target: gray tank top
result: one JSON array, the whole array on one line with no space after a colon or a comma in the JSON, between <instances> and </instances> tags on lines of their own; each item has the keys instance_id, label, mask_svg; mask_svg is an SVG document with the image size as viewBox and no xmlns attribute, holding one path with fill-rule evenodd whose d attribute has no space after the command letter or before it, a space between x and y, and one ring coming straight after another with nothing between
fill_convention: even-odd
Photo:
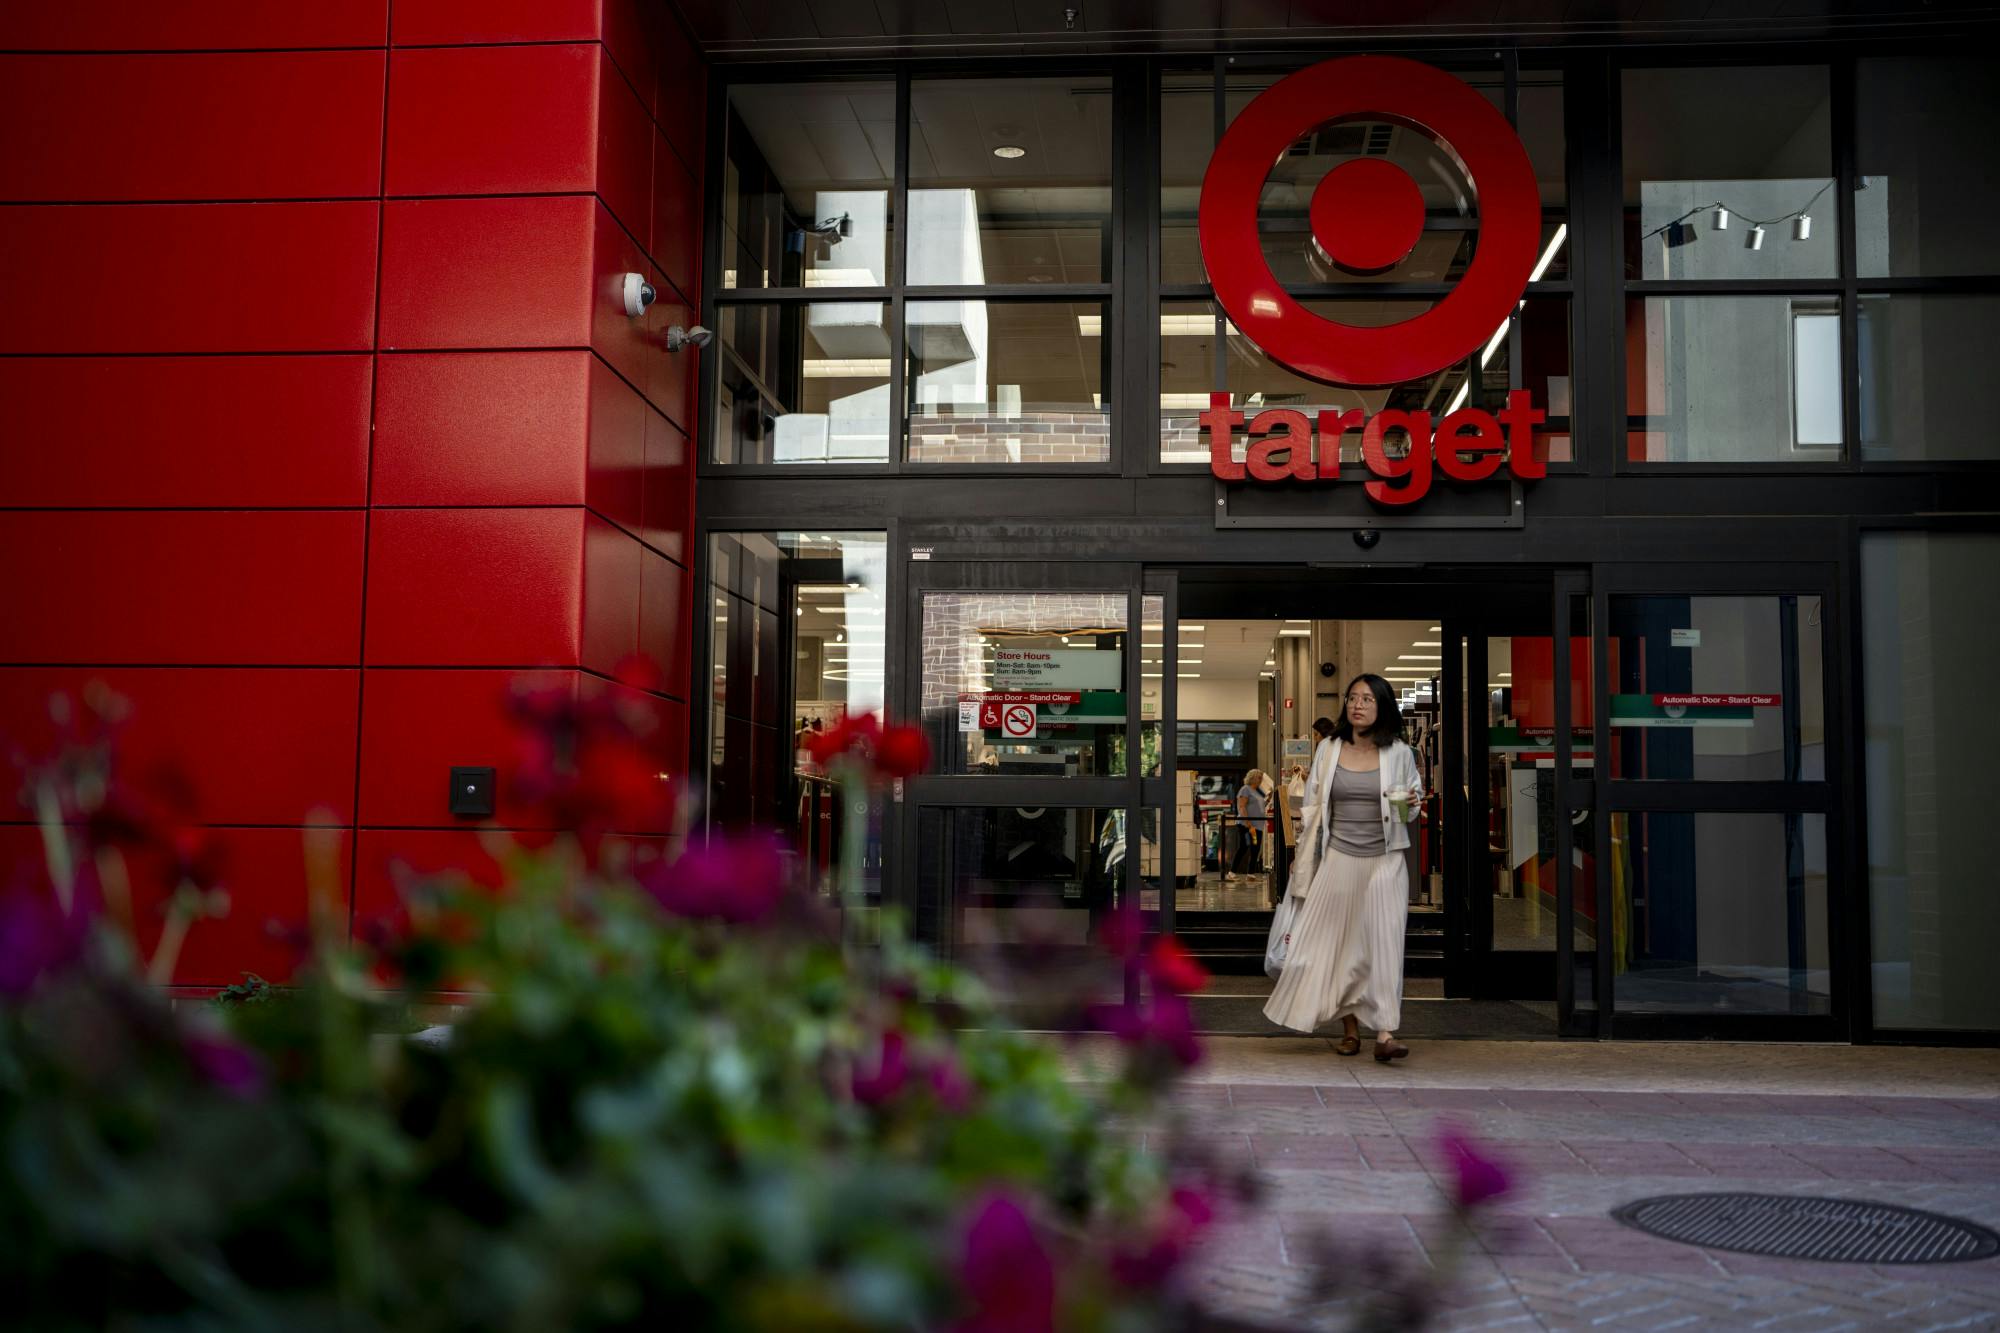
<instances>
[{"instance_id":1,"label":"gray tank top","mask_svg":"<svg viewBox=\"0 0 2000 1333\"><path fill-rule=\"evenodd\" d=\"M1336 765L1329 798L1330 834L1332 846L1348 856L1375 857L1385 854L1386 842L1380 806L1381 782L1379 771L1352 771Z\"/></svg>"}]
</instances>

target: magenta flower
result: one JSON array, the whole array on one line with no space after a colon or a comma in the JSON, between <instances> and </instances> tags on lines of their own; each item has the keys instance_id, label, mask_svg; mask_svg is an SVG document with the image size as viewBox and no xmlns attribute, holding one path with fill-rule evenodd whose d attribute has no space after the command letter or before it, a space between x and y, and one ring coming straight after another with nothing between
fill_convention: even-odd
<instances>
[{"instance_id":1,"label":"magenta flower","mask_svg":"<svg viewBox=\"0 0 2000 1333\"><path fill-rule=\"evenodd\" d=\"M1460 1208L1469 1208L1505 1194L1511 1187L1510 1175L1501 1164L1485 1154L1472 1138L1456 1128L1447 1126L1441 1129L1438 1142L1454 1171L1455 1198Z\"/></svg>"},{"instance_id":2,"label":"magenta flower","mask_svg":"<svg viewBox=\"0 0 2000 1333\"><path fill-rule=\"evenodd\" d=\"M643 888L670 914L691 918L712 918L735 924L756 923L771 914L782 897L785 884L785 855L775 835L765 832L740 835L713 835L705 843L690 847L674 862L649 864L639 872Z\"/></svg>"},{"instance_id":3,"label":"magenta flower","mask_svg":"<svg viewBox=\"0 0 2000 1333\"><path fill-rule=\"evenodd\" d=\"M1195 1032L1191 1009L1185 996L1158 992L1149 1005L1096 1005L1089 1013L1094 1024L1128 1046L1164 1053L1181 1066L1190 1068L1201 1060L1201 1047Z\"/></svg>"},{"instance_id":4,"label":"magenta flower","mask_svg":"<svg viewBox=\"0 0 2000 1333\"><path fill-rule=\"evenodd\" d=\"M955 1326L958 1333L1054 1333L1056 1313L1056 1276L1054 1263L1019 1204L1003 1194L989 1195L975 1213L967 1232L960 1279L969 1314Z\"/></svg>"},{"instance_id":5,"label":"magenta flower","mask_svg":"<svg viewBox=\"0 0 2000 1333\"><path fill-rule=\"evenodd\" d=\"M970 1109L976 1097L976 1089L955 1059L946 1054L928 1064L925 1072L932 1094L942 1106L951 1111L961 1113Z\"/></svg>"},{"instance_id":6,"label":"magenta flower","mask_svg":"<svg viewBox=\"0 0 2000 1333\"><path fill-rule=\"evenodd\" d=\"M80 956L88 917L81 911L66 917L47 889L17 888L0 896L0 996L17 999L30 993L45 976L64 970Z\"/></svg>"},{"instance_id":7,"label":"magenta flower","mask_svg":"<svg viewBox=\"0 0 2000 1333\"><path fill-rule=\"evenodd\" d=\"M243 1100L255 1099L265 1088L265 1071L261 1061L253 1051L225 1034L196 1027L182 1034L182 1046L194 1068L210 1083L230 1096Z\"/></svg>"},{"instance_id":8,"label":"magenta flower","mask_svg":"<svg viewBox=\"0 0 2000 1333\"><path fill-rule=\"evenodd\" d=\"M1185 1260L1194 1242L1212 1224L1216 1211L1208 1196L1190 1186L1174 1188L1160 1217L1136 1245L1115 1247L1110 1257L1110 1269L1115 1279L1125 1286L1145 1289L1156 1288L1168 1281Z\"/></svg>"},{"instance_id":9,"label":"magenta flower","mask_svg":"<svg viewBox=\"0 0 2000 1333\"><path fill-rule=\"evenodd\" d=\"M907 1049L907 1040L901 1032L891 1030L884 1033L872 1068L856 1068L851 1080L854 1099L867 1106L880 1106L898 1094L909 1080L911 1070Z\"/></svg>"}]
</instances>

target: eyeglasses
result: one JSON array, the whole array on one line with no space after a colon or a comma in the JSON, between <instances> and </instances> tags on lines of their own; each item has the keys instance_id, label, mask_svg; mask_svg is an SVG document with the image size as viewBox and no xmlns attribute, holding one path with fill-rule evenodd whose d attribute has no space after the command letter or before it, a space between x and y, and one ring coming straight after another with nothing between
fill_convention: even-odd
<instances>
[{"instance_id":1,"label":"eyeglasses","mask_svg":"<svg viewBox=\"0 0 2000 1333\"><path fill-rule=\"evenodd\" d=\"M1377 701L1371 693L1367 695L1349 695L1345 702L1350 706L1365 704L1373 704Z\"/></svg>"}]
</instances>

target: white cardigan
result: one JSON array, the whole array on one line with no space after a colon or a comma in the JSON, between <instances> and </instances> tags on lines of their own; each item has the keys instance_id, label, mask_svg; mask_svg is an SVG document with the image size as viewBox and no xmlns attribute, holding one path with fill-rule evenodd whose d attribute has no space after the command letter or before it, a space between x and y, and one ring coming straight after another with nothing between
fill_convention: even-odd
<instances>
[{"instance_id":1,"label":"white cardigan","mask_svg":"<svg viewBox=\"0 0 2000 1333\"><path fill-rule=\"evenodd\" d=\"M1305 787L1297 843L1299 851L1293 868L1291 892L1303 897L1331 833L1325 807L1342 743L1337 737L1321 741L1316 750ZM1378 773L1385 851L1403 850L1410 845L1409 825L1396 819L1387 793L1400 787L1410 791L1412 808L1423 799L1422 782L1412 749L1399 740L1382 752Z\"/></svg>"}]
</instances>

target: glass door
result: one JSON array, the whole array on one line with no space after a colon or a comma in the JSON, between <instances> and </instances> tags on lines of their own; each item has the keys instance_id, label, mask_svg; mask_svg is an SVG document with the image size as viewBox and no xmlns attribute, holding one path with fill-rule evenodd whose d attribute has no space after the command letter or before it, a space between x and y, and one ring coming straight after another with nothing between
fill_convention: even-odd
<instances>
[{"instance_id":1,"label":"glass door","mask_svg":"<svg viewBox=\"0 0 2000 1333\"><path fill-rule=\"evenodd\" d=\"M1070 982L1106 964L1105 931L1128 905L1136 910L1146 887L1164 888L1164 910L1171 916L1171 807L1157 799L1172 780L1168 734L1173 682L1144 666L1169 625L1163 595L1143 592L1136 564L1067 565L915 561L909 567L903 715L917 718L933 748L931 770L906 784L899 894L917 933L945 954L977 965L1014 1001L1019 1022L1037 1023L1036 1003L1063 998Z\"/></svg>"},{"instance_id":2,"label":"glass door","mask_svg":"<svg viewBox=\"0 0 2000 1333\"><path fill-rule=\"evenodd\" d=\"M1840 717L1835 578L1827 565L1602 566L1592 605L1595 730L1597 817L1588 821L1595 844L1592 962L1597 1035L1833 1039L1845 1033L1845 997L1836 984L1842 893L1834 775L1844 771L1845 739L1828 721Z\"/></svg>"}]
</instances>

